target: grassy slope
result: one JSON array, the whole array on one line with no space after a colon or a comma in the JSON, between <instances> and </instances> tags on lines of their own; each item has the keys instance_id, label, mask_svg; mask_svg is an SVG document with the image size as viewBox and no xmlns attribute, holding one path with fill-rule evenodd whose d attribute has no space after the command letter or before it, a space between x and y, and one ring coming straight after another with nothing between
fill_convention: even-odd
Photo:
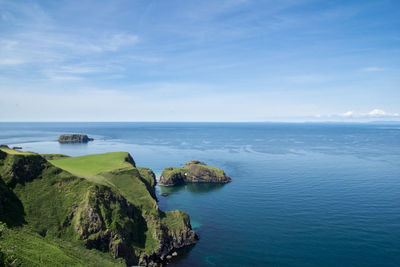
<instances>
[{"instance_id":1,"label":"grassy slope","mask_svg":"<svg viewBox=\"0 0 400 267\"><path fill-rule=\"evenodd\" d=\"M56 166L90 181L104 185L110 186L117 190L130 202L142 210L144 216L159 217L160 213L158 209L157 201L149 194L149 190L155 185L155 181L150 173L150 169L141 167L134 167L125 160L129 154L124 152L114 152L112 153L98 154L52 160L49 161ZM171 229L178 230L184 225L180 222L186 219L187 213L180 211L162 213L162 223ZM159 231L159 225L148 225L148 229L145 231L146 241L143 247L135 247L135 249L143 251L146 255L150 255L156 250L158 243L154 238L154 234Z\"/></svg>"},{"instance_id":2,"label":"grassy slope","mask_svg":"<svg viewBox=\"0 0 400 267\"><path fill-rule=\"evenodd\" d=\"M6 234L0 239L0 247L1 251L14 247L13 252L17 259L16 266L121 266L125 266L123 260L114 260L109 253L104 253L94 250L87 250L72 228L63 227L63 223L70 212L73 205L81 202L84 198L88 189L93 185L84 179L75 177L68 173L48 164L46 168L41 172L40 176L26 182L17 183L12 191L6 187L3 180L8 175L13 162L19 162L25 157L36 157L31 160L38 160L42 158L36 153L10 153L6 150L8 157L0 161L0 170L3 176L0 185L0 200L5 197L7 206L23 204L22 211L14 208L10 211L6 209L2 211L7 218L0 218L13 228L8 230ZM32 161L28 164L40 164L44 161Z\"/></svg>"},{"instance_id":3,"label":"grassy slope","mask_svg":"<svg viewBox=\"0 0 400 267\"><path fill-rule=\"evenodd\" d=\"M160 235L160 223L166 226L173 231L178 231L186 226L182 223L189 220L188 216L184 211L165 212L159 211L156 199L149 193L155 184L151 169L135 167L127 161L128 153L118 152L77 157L68 157L61 155L43 155L46 159L54 165L69 172L61 171L54 167L46 168L39 179L35 179L28 183L17 184L14 191L24 205L26 225L20 229L24 232L13 229L6 241L0 239L0 246L10 244L18 245L15 250L24 260L25 266L46 265L56 266L58 261L72 262L68 265L80 266L81 262L76 258L83 259L87 256L89 261L95 263L100 259L105 261L104 267L110 262L116 266L121 261L114 261L109 254L96 251L91 254L85 249L72 228L66 228L62 225L65 219L71 212L71 207L84 200L87 190L97 183L113 188L142 211L144 217L149 221L144 229L144 244L133 244L136 251L142 251L143 255L150 255L156 251L160 244L155 237ZM6 149L1 149L9 155L5 161L9 161L16 157L39 154L22 152ZM77 250L77 256L73 257L75 252L71 254L71 249ZM33 258L31 253L39 255ZM80 179L73 175L81 177Z\"/></svg>"},{"instance_id":4,"label":"grassy slope","mask_svg":"<svg viewBox=\"0 0 400 267\"><path fill-rule=\"evenodd\" d=\"M64 158L49 161L54 165L78 176L83 177L92 182L110 186L117 190L130 202L144 211L144 215L158 216L158 208L156 200L149 194L146 184L142 181L139 170L125 160L130 155L125 152L114 152L112 153L96 154L77 157ZM153 237L154 228L149 227L145 233L146 237L144 246L135 246L135 249L143 251L147 254L151 254L156 249L157 243ZM150 180L147 175L145 181Z\"/></svg>"},{"instance_id":5,"label":"grassy slope","mask_svg":"<svg viewBox=\"0 0 400 267\"><path fill-rule=\"evenodd\" d=\"M112 259L107 253L103 253L96 250L91 250L85 249L81 246L70 242L59 239L44 238L38 234L26 228L18 229L9 229L5 232L0 240L0 248L12 249L12 253L17 259L15 266L71 266L125 266L123 259Z\"/></svg>"},{"instance_id":6,"label":"grassy slope","mask_svg":"<svg viewBox=\"0 0 400 267\"><path fill-rule=\"evenodd\" d=\"M50 160L51 163L56 166L78 176L84 177L91 176L104 172L120 169L134 167L125 159L130 155L125 152L115 152L111 153L88 155L76 157L72 157Z\"/></svg>"},{"instance_id":7,"label":"grassy slope","mask_svg":"<svg viewBox=\"0 0 400 267\"><path fill-rule=\"evenodd\" d=\"M157 206L156 200L149 195L145 182L154 186L154 183L148 175L141 176L141 173L145 173L145 168L137 168L125 160L129 154L125 152L114 152L112 153L98 154L75 157L63 158L49 161L54 165L71 173L78 176L83 177L92 182L93 182L114 187L129 201L138 207L142 207L147 211L153 211Z\"/></svg>"},{"instance_id":8,"label":"grassy slope","mask_svg":"<svg viewBox=\"0 0 400 267\"><path fill-rule=\"evenodd\" d=\"M37 153L29 152L24 152L20 151L7 148L0 148L0 150L1 150L7 153L7 154L16 155L30 155L35 154Z\"/></svg>"}]
</instances>

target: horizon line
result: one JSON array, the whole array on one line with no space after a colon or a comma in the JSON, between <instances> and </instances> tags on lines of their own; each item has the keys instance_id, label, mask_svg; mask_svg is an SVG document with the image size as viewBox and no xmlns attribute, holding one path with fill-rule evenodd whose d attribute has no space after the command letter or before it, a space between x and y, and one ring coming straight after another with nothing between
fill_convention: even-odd
<instances>
[{"instance_id":1,"label":"horizon line","mask_svg":"<svg viewBox=\"0 0 400 267\"><path fill-rule=\"evenodd\" d=\"M400 120L375 120L373 121L0 121L0 123L299 123L297 124L304 123L345 123L343 124L356 123L400 123Z\"/></svg>"}]
</instances>

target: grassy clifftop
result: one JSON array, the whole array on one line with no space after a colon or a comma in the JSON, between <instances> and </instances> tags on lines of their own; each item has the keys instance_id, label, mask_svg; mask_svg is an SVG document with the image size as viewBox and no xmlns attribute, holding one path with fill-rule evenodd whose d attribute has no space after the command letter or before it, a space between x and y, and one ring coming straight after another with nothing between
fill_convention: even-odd
<instances>
[{"instance_id":1,"label":"grassy clifftop","mask_svg":"<svg viewBox=\"0 0 400 267\"><path fill-rule=\"evenodd\" d=\"M35 266L39 257L41 266L56 266L53 259L67 257L72 266L84 266L97 265L96 261L103 261L118 265L120 261L114 259L124 259L128 265L140 264L144 265L161 263L163 258L177 248L195 243L197 238L191 229L189 216L184 211L162 212L158 207L154 189L155 182L154 175L150 169L136 167L132 157L127 153L111 153L91 155L79 157L66 157L59 155L47 155L43 156L36 154L11 153L3 149L0 153L0 221L6 222L9 228L7 236L0 239L0 248L16 244L17 260L24 266ZM85 253L73 253L75 248L80 248ZM39 249L46 243L45 249Z\"/></svg>"},{"instance_id":2,"label":"grassy clifftop","mask_svg":"<svg viewBox=\"0 0 400 267\"><path fill-rule=\"evenodd\" d=\"M94 175L103 172L122 169L126 169L130 168L135 167L135 163L129 153L125 152L115 152L113 153L109 153L88 155L76 157L57 158L49 161L54 165L69 172L79 176L85 177Z\"/></svg>"}]
</instances>

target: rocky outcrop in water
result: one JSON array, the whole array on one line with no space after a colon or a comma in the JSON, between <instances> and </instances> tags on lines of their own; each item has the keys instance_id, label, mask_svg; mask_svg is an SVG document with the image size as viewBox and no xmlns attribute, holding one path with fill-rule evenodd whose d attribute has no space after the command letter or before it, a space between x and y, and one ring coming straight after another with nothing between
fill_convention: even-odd
<instances>
[{"instance_id":1,"label":"rocky outcrop in water","mask_svg":"<svg viewBox=\"0 0 400 267\"><path fill-rule=\"evenodd\" d=\"M193 160L186 163L183 168L166 167L162 173L160 179L159 184L163 186L172 186L191 183L228 183L232 181L232 179L226 175L222 169L210 166L201 161Z\"/></svg>"},{"instance_id":2,"label":"rocky outcrop in water","mask_svg":"<svg viewBox=\"0 0 400 267\"><path fill-rule=\"evenodd\" d=\"M94 140L93 138L89 138L86 134L62 134L64 135L60 135L58 139L58 142L63 143L87 143Z\"/></svg>"}]
</instances>

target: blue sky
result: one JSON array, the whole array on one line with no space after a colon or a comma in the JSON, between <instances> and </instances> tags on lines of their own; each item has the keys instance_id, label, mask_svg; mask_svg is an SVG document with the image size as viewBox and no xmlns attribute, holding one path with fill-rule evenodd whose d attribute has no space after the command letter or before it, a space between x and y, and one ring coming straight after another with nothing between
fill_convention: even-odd
<instances>
[{"instance_id":1,"label":"blue sky","mask_svg":"<svg viewBox=\"0 0 400 267\"><path fill-rule=\"evenodd\" d=\"M387 0L337 1L288 0L154 1L8 1L0 0L0 121L331 121L400 120L400 2Z\"/></svg>"}]
</instances>

